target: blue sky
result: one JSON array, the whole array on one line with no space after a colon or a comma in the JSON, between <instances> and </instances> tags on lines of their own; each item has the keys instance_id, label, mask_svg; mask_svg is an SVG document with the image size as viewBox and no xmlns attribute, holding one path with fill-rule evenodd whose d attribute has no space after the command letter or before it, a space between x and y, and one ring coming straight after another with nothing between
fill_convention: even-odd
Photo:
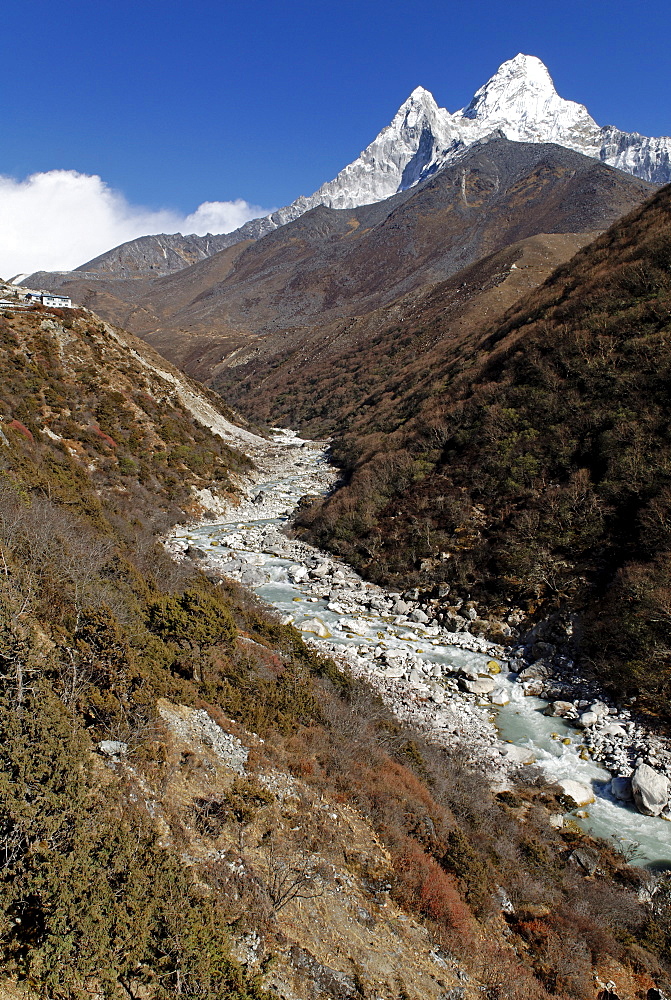
<instances>
[{"instance_id":1,"label":"blue sky","mask_svg":"<svg viewBox=\"0 0 671 1000\"><path fill-rule=\"evenodd\" d=\"M428 87L441 105L456 111L503 61L522 51L544 59L562 96L586 103L595 120L648 134L671 134L670 61L671 7L668 3L556 2L415 2L266 0L160 0L25 1L3 10L2 78L3 134L0 173L20 177L38 170L69 168L100 175L136 203L190 210L203 200L241 197L263 205L283 205L329 179L370 141L417 84Z\"/></svg>"},{"instance_id":2,"label":"blue sky","mask_svg":"<svg viewBox=\"0 0 671 1000\"><path fill-rule=\"evenodd\" d=\"M0 175L20 179L39 171L63 169L98 175L130 203L185 214L204 201L241 198L267 209L286 204L331 178L377 134L414 87L421 83L452 111L464 105L501 63L521 51L544 59L562 96L585 103L596 121L647 134L671 134L670 65L671 7L668 3L556 2L459 2L371 0L245 0L113 0L27 0L4 8L0 68L3 131Z\"/></svg>"}]
</instances>

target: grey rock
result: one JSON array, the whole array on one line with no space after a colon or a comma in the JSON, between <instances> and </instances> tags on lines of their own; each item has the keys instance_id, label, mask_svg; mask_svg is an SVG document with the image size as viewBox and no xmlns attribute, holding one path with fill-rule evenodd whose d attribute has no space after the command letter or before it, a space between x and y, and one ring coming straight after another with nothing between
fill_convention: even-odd
<instances>
[{"instance_id":1,"label":"grey rock","mask_svg":"<svg viewBox=\"0 0 671 1000\"><path fill-rule=\"evenodd\" d=\"M510 700L507 691L503 688L498 688L493 691L490 696L490 701L495 705L500 706L504 706L508 704Z\"/></svg>"},{"instance_id":2,"label":"grey rock","mask_svg":"<svg viewBox=\"0 0 671 1000\"><path fill-rule=\"evenodd\" d=\"M546 680L550 675L550 671L545 664L538 662L525 667L519 671L519 681L530 680Z\"/></svg>"},{"instance_id":3,"label":"grey rock","mask_svg":"<svg viewBox=\"0 0 671 1000\"><path fill-rule=\"evenodd\" d=\"M525 696L531 696L542 697L544 693L544 682L540 678L536 679L532 679L521 681Z\"/></svg>"},{"instance_id":4,"label":"grey rock","mask_svg":"<svg viewBox=\"0 0 671 1000\"><path fill-rule=\"evenodd\" d=\"M562 790L563 794L573 800L578 807L587 805L594 801L595 797L592 788L587 784L571 779L562 779L556 782Z\"/></svg>"},{"instance_id":5,"label":"grey rock","mask_svg":"<svg viewBox=\"0 0 671 1000\"><path fill-rule=\"evenodd\" d=\"M564 718L572 716L575 714L575 710L574 706L571 702L558 700L551 703L546 709L544 714L547 716Z\"/></svg>"},{"instance_id":6,"label":"grey rock","mask_svg":"<svg viewBox=\"0 0 671 1000\"><path fill-rule=\"evenodd\" d=\"M105 755L109 757L115 757L124 756L128 751L128 744L122 741L102 740L97 745L98 749Z\"/></svg>"},{"instance_id":7,"label":"grey rock","mask_svg":"<svg viewBox=\"0 0 671 1000\"><path fill-rule=\"evenodd\" d=\"M508 744L500 750L500 755L508 762L516 765L529 764L533 763L536 759L533 752L530 748L522 746L517 746L513 744Z\"/></svg>"},{"instance_id":8,"label":"grey rock","mask_svg":"<svg viewBox=\"0 0 671 1000\"><path fill-rule=\"evenodd\" d=\"M320 996L333 998L333 1000L347 1000L361 996L353 979L346 975L320 963L309 952L295 945L290 948L290 960L294 968L314 984Z\"/></svg>"},{"instance_id":9,"label":"grey rock","mask_svg":"<svg viewBox=\"0 0 671 1000\"><path fill-rule=\"evenodd\" d=\"M669 780L664 776L643 762L636 769L632 777L632 791L635 804L640 813L652 816L659 816L667 805L669 798Z\"/></svg>"},{"instance_id":10,"label":"grey rock","mask_svg":"<svg viewBox=\"0 0 671 1000\"><path fill-rule=\"evenodd\" d=\"M495 679L488 677L478 677L477 679L471 680L464 678L460 678L459 685L462 690L477 695L487 695L492 693L496 685Z\"/></svg>"},{"instance_id":11,"label":"grey rock","mask_svg":"<svg viewBox=\"0 0 671 1000\"><path fill-rule=\"evenodd\" d=\"M588 711L582 713L579 718L578 722L581 727L586 728L593 726L599 721L599 716L594 712Z\"/></svg>"},{"instance_id":12,"label":"grey rock","mask_svg":"<svg viewBox=\"0 0 671 1000\"><path fill-rule=\"evenodd\" d=\"M609 724L599 731L599 735L604 736L626 737L626 732L623 727L618 724L614 723L613 724Z\"/></svg>"},{"instance_id":13,"label":"grey rock","mask_svg":"<svg viewBox=\"0 0 671 1000\"><path fill-rule=\"evenodd\" d=\"M262 570L254 568L247 568L242 571L240 575L240 581L247 587L252 587L262 586L266 581L266 575Z\"/></svg>"},{"instance_id":14,"label":"grey rock","mask_svg":"<svg viewBox=\"0 0 671 1000\"><path fill-rule=\"evenodd\" d=\"M196 559L203 559L207 557L207 552L203 549L197 546L189 545L186 551L186 555L191 558Z\"/></svg>"},{"instance_id":15,"label":"grey rock","mask_svg":"<svg viewBox=\"0 0 671 1000\"><path fill-rule=\"evenodd\" d=\"M596 871L598 867L598 858L595 853L587 849L577 849L570 854L570 859L579 865L587 875L593 875Z\"/></svg>"}]
</instances>

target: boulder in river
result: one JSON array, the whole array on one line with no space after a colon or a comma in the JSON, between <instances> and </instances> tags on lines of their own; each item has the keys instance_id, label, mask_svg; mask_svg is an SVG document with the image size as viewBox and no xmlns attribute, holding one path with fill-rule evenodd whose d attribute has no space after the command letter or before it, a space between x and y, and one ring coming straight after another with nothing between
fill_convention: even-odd
<instances>
[{"instance_id":1,"label":"boulder in river","mask_svg":"<svg viewBox=\"0 0 671 1000\"><path fill-rule=\"evenodd\" d=\"M616 800L626 802L631 802L633 797L631 778L623 776L613 776L610 787L611 793Z\"/></svg>"},{"instance_id":2,"label":"boulder in river","mask_svg":"<svg viewBox=\"0 0 671 1000\"><path fill-rule=\"evenodd\" d=\"M507 691L503 688L498 688L493 691L490 696L490 700L494 705L501 706L507 705L510 701Z\"/></svg>"},{"instance_id":3,"label":"boulder in river","mask_svg":"<svg viewBox=\"0 0 671 1000\"><path fill-rule=\"evenodd\" d=\"M592 788L587 784L571 779L560 779L557 783L562 790L563 794L573 800L577 806L583 806L594 802L595 797Z\"/></svg>"},{"instance_id":4,"label":"boulder in river","mask_svg":"<svg viewBox=\"0 0 671 1000\"><path fill-rule=\"evenodd\" d=\"M306 580L308 576L308 570L303 566L299 564L293 564L288 569L288 574L291 580L295 583L302 582Z\"/></svg>"},{"instance_id":5,"label":"boulder in river","mask_svg":"<svg viewBox=\"0 0 671 1000\"><path fill-rule=\"evenodd\" d=\"M548 716L564 718L573 716L575 712L574 706L571 702L558 700L551 703L545 710L544 714Z\"/></svg>"},{"instance_id":6,"label":"boulder in river","mask_svg":"<svg viewBox=\"0 0 671 1000\"><path fill-rule=\"evenodd\" d=\"M459 682L461 689L472 694L481 695L486 695L491 694L495 687L495 682L493 678L489 677L481 677L471 680L462 677Z\"/></svg>"},{"instance_id":7,"label":"boulder in river","mask_svg":"<svg viewBox=\"0 0 671 1000\"><path fill-rule=\"evenodd\" d=\"M659 816L668 804L670 791L668 779L662 774L656 771L647 764L641 763L636 769L632 777L632 791L635 804L640 813L652 816Z\"/></svg>"},{"instance_id":8,"label":"boulder in river","mask_svg":"<svg viewBox=\"0 0 671 1000\"><path fill-rule=\"evenodd\" d=\"M300 631L312 633L322 638L329 638L331 634L325 624L319 618L315 617L316 618L307 619L298 626Z\"/></svg>"},{"instance_id":9,"label":"boulder in river","mask_svg":"<svg viewBox=\"0 0 671 1000\"><path fill-rule=\"evenodd\" d=\"M529 747L519 746L513 744L509 744L500 750L501 755L507 762L519 765L534 763L536 758L533 752Z\"/></svg>"}]
</instances>

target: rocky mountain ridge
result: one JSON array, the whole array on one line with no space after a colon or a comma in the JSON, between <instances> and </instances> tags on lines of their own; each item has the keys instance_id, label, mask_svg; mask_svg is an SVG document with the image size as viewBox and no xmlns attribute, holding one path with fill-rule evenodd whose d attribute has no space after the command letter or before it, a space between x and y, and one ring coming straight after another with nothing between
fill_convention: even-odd
<instances>
[{"instance_id":1,"label":"rocky mountain ridge","mask_svg":"<svg viewBox=\"0 0 671 1000\"><path fill-rule=\"evenodd\" d=\"M204 237L175 235L146 236L122 245L77 268L90 276L112 274L119 277L169 273L242 240L257 239L320 205L337 209L354 208L380 201L409 188L456 160L463 150L497 132L514 142L557 143L657 185L671 182L671 137L650 138L610 126L599 127L583 105L559 97L546 66L536 57L520 54L502 64L466 107L453 113L438 106L431 93L420 86L416 88L384 129L358 157L310 196L304 196L264 218L253 220L231 234ZM25 280L44 284L34 274Z\"/></svg>"},{"instance_id":2,"label":"rocky mountain ridge","mask_svg":"<svg viewBox=\"0 0 671 1000\"><path fill-rule=\"evenodd\" d=\"M330 322L346 323L412 293L445 280L505 246L541 234L575 234L574 248L637 204L654 189L651 185L565 148L553 144L519 143L497 136L463 149L457 161L412 187L381 202L352 209L332 209L320 205L256 241L242 242L170 275L150 279L79 276L76 272L53 281L52 286L151 342L160 351L203 381L214 382L229 363L239 364L249 346L260 347L262 354L291 354L293 337L316 326L325 331Z\"/></svg>"}]
</instances>

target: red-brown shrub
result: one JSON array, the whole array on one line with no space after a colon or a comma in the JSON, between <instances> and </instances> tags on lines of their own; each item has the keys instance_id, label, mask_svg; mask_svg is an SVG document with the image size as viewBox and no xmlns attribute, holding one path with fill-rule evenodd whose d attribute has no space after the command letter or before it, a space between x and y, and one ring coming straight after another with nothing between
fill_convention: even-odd
<instances>
[{"instance_id":1,"label":"red-brown shrub","mask_svg":"<svg viewBox=\"0 0 671 1000\"><path fill-rule=\"evenodd\" d=\"M395 868L399 882L399 895L406 904L418 909L428 917L434 920L443 922L465 934L472 932L473 918L468 908L459 895L455 880L440 867L435 860L425 853L419 844L411 838L407 838L402 852L395 861Z\"/></svg>"}]
</instances>

